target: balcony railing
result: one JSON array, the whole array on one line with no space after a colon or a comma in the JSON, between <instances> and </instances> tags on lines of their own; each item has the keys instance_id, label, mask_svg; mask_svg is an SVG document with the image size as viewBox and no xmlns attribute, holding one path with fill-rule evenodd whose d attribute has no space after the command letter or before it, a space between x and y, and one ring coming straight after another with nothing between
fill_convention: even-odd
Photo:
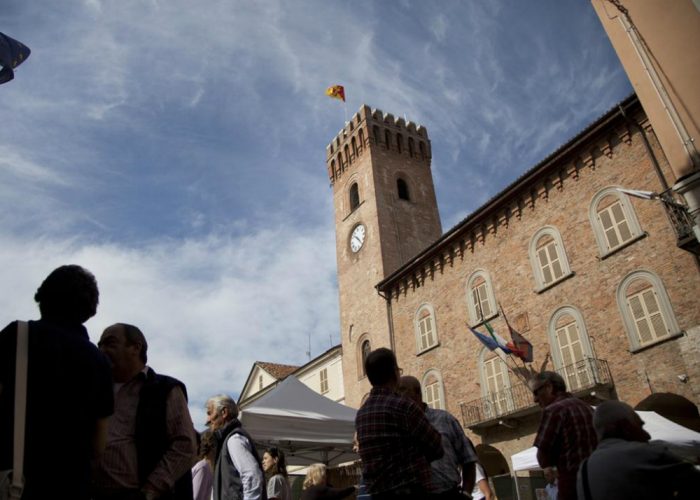
<instances>
[{"instance_id":1,"label":"balcony railing","mask_svg":"<svg viewBox=\"0 0 700 500\"><path fill-rule=\"evenodd\" d=\"M534 408L533 394L526 385L520 383L509 388L469 402L460 404L464 427L472 427L492 421L514 417L521 413L532 413L529 410ZM606 361L593 358L587 358L556 371L565 379L569 391L575 394L598 387L612 385L612 378Z\"/></svg>"},{"instance_id":2,"label":"balcony railing","mask_svg":"<svg viewBox=\"0 0 700 500\"><path fill-rule=\"evenodd\" d=\"M663 203L669 218L677 237L677 246L696 255L700 255L700 244L693 230L695 223L686 206L674 199L670 189L659 196Z\"/></svg>"}]
</instances>

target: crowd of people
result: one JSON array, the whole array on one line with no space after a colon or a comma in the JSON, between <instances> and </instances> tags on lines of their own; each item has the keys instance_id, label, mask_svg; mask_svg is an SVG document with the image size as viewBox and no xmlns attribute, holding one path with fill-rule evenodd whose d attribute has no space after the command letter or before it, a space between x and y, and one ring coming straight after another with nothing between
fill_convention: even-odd
<instances>
[{"instance_id":1,"label":"crowd of people","mask_svg":"<svg viewBox=\"0 0 700 500\"><path fill-rule=\"evenodd\" d=\"M291 500L292 496L284 452L272 446L259 455L252 437L239 422L237 403L228 395L215 395L206 402L207 431L197 434L188 411L186 385L172 377L155 372L148 364L148 344L143 331L131 324L117 323L104 329L97 346L90 342L84 323L97 312L99 294L95 277L81 266L71 265L57 268L42 282L35 295L41 319L29 322L26 389L21 384L20 322L13 322L0 332L0 498L18 484L11 472L17 466L15 396L26 391L26 409L16 417L24 420L22 500L123 500ZM447 411L431 408L423 402L421 384L415 377L402 375L393 351L379 347L365 358L365 372L373 387L356 415L355 450L361 458L362 475L359 487L335 488L328 481L325 464L309 465L300 500L335 500L358 494L359 499L455 500L468 498L492 500L495 496L473 445L456 418ZM626 403L606 400L595 409L568 393L561 375L544 371L529 381L535 402L542 407L542 419L536 436L537 458L548 479L548 490L556 499L569 500L694 498L700 472L662 447L650 444L641 419Z\"/></svg>"}]
</instances>

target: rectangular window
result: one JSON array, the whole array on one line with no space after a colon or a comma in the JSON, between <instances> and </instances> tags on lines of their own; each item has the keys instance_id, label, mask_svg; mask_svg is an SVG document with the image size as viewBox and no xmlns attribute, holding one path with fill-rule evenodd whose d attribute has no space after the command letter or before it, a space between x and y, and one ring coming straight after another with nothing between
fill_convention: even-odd
<instances>
[{"instance_id":1,"label":"rectangular window","mask_svg":"<svg viewBox=\"0 0 700 500\"><path fill-rule=\"evenodd\" d=\"M321 394L326 394L329 390L328 378L327 369L325 368L320 371L320 390Z\"/></svg>"},{"instance_id":2,"label":"rectangular window","mask_svg":"<svg viewBox=\"0 0 700 500\"><path fill-rule=\"evenodd\" d=\"M605 235L607 245L609 250L615 249L631 239L632 235L621 204L619 200L604 208L598 212L598 216Z\"/></svg>"},{"instance_id":3,"label":"rectangular window","mask_svg":"<svg viewBox=\"0 0 700 500\"><path fill-rule=\"evenodd\" d=\"M537 250L538 259L542 271L543 285L546 285L555 281L562 277L564 274L560 260L556 243L557 242L552 241Z\"/></svg>"},{"instance_id":4,"label":"rectangular window","mask_svg":"<svg viewBox=\"0 0 700 500\"><path fill-rule=\"evenodd\" d=\"M428 349L436 344L432 321L432 316L428 315L423 318L419 321L420 337L420 347L421 351Z\"/></svg>"},{"instance_id":5,"label":"rectangular window","mask_svg":"<svg viewBox=\"0 0 700 500\"><path fill-rule=\"evenodd\" d=\"M478 321L483 321L483 319L491 316L493 312L491 308L487 293L487 283L484 281L472 289L472 301L476 315Z\"/></svg>"},{"instance_id":6,"label":"rectangular window","mask_svg":"<svg viewBox=\"0 0 700 500\"><path fill-rule=\"evenodd\" d=\"M512 407L512 399L509 389L507 368L498 356L484 362L484 371L487 385L487 389L491 407L486 408L486 413L489 417L493 417L507 413Z\"/></svg>"},{"instance_id":7,"label":"rectangular window","mask_svg":"<svg viewBox=\"0 0 700 500\"><path fill-rule=\"evenodd\" d=\"M577 323L573 321L556 330L556 336L559 347L566 379L567 387L570 391L575 391L589 386L590 380L583 348Z\"/></svg>"},{"instance_id":8,"label":"rectangular window","mask_svg":"<svg viewBox=\"0 0 700 500\"><path fill-rule=\"evenodd\" d=\"M440 402L439 387L439 383L440 382L436 381L432 383L425 386L425 402L428 407L435 409L441 409Z\"/></svg>"},{"instance_id":9,"label":"rectangular window","mask_svg":"<svg viewBox=\"0 0 700 500\"><path fill-rule=\"evenodd\" d=\"M658 298L653 288L648 288L637 293L627 297L628 306L632 315L638 337L640 342L640 346L644 346L671 335L659 306Z\"/></svg>"}]
</instances>

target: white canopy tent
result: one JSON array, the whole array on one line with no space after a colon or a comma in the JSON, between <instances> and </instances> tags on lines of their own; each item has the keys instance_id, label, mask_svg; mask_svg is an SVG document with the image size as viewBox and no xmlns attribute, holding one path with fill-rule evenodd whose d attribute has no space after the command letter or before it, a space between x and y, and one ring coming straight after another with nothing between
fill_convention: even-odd
<instances>
[{"instance_id":1,"label":"white canopy tent","mask_svg":"<svg viewBox=\"0 0 700 500\"><path fill-rule=\"evenodd\" d=\"M240 419L259 447L277 446L285 453L288 465L307 465L318 462L333 465L355 460L359 457L352 450L352 445L356 410L337 403L313 391L293 376L289 376L271 391L241 411Z\"/></svg>"},{"instance_id":2,"label":"white canopy tent","mask_svg":"<svg viewBox=\"0 0 700 500\"><path fill-rule=\"evenodd\" d=\"M652 442L662 441L675 453L685 457L697 460L700 456L700 433L679 425L652 411L637 411L637 413L645 423L644 428L650 434ZM540 469L536 456L538 448L532 447L515 454L511 458L514 472Z\"/></svg>"}]
</instances>

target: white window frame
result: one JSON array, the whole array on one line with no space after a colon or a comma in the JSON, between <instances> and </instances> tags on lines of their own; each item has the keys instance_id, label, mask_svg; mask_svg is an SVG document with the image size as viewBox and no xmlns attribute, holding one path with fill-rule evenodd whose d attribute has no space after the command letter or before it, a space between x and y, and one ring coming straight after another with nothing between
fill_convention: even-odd
<instances>
[{"instance_id":1,"label":"white window frame","mask_svg":"<svg viewBox=\"0 0 700 500\"><path fill-rule=\"evenodd\" d=\"M486 418L490 419L505 414L510 413L514 408L514 402L510 390L512 387L512 382L510 376L510 372L507 366L499 356L495 356L505 369L505 385L502 390L506 396L502 401L502 405L505 407L505 411L499 411L496 405L492 405L493 399L489 391L487 377L485 367L486 360L485 359L486 355L492 353L485 347L480 350L478 366L480 377L482 398L489 401L483 407ZM488 362L492 361L489 358Z\"/></svg>"},{"instance_id":2,"label":"white window frame","mask_svg":"<svg viewBox=\"0 0 700 500\"><path fill-rule=\"evenodd\" d=\"M420 306L417 310L414 316L414 325L416 340L416 350L417 354L430 350L439 345L439 341L437 325L437 320L433 306L427 303ZM422 340L423 336L421 329L421 313L425 310L427 310L432 321L432 334L434 341L432 344L428 343L424 348Z\"/></svg>"},{"instance_id":3,"label":"white window frame","mask_svg":"<svg viewBox=\"0 0 700 500\"><path fill-rule=\"evenodd\" d=\"M674 313L665 287L660 279L655 273L645 270L638 270L629 274L623 279L618 287L616 296L617 296L618 307L620 311L630 344L630 350L633 352L644 349L682 334L681 330ZM649 282L655 294L659 308L661 314L667 329L667 334L643 345L640 336L635 319L630 311L627 299L627 289L633 282L641 279Z\"/></svg>"},{"instance_id":4,"label":"white window frame","mask_svg":"<svg viewBox=\"0 0 700 500\"><path fill-rule=\"evenodd\" d=\"M468 311L472 327L480 324L498 315L498 308L491 279L489 274L486 270L478 269L471 274L466 283L466 295ZM491 310L489 314L485 314L483 318L480 318L479 312L473 301L473 283L479 278L483 278L485 282L486 292L486 298Z\"/></svg>"},{"instance_id":5,"label":"white window frame","mask_svg":"<svg viewBox=\"0 0 700 500\"><path fill-rule=\"evenodd\" d=\"M433 384L437 386L437 409L446 409L444 385L441 372L434 368L427 371L422 377L421 384L423 395L423 399L426 404L428 404L427 390L428 386L428 381L432 376L437 380Z\"/></svg>"},{"instance_id":6,"label":"white window frame","mask_svg":"<svg viewBox=\"0 0 700 500\"><path fill-rule=\"evenodd\" d=\"M605 258L624 248L643 237L645 235L640 225L631 202L628 196L618 190L618 186L610 186L598 192L592 199L589 209L589 218L598 247L600 259ZM617 198L631 234L630 238L614 247L610 247L605 231L600 220L598 206L602 200L610 195Z\"/></svg>"},{"instance_id":7,"label":"white window frame","mask_svg":"<svg viewBox=\"0 0 700 500\"><path fill-rule=\"evenodd\" d=\"M328 372L327 368L324 368L320 370L319 374L320 388L320 392L321 394L325 394L329 392L329 387Z\"/></svg>"},{"instance_id":8,"label":"white window frame","mask_svg":"<svg viewBox=\"0 0 700 500\"><path fill-rule=\"evenodd\" d=\"M583 356L582 365L575 367L579 372L578 378L583 377L583 372L590 377L596 377L595 370L589 369L590 364L587 359L596 357L587 330L585 322L581 313L576 307L569 305L558 308L550 319L547 332L551 349L554 366L562 375L567 382L567 388L570 390L578 390L578 388L569 388L568 375L561 372L567 367L564 362L561 352L561 346L557 337L557 324L562 317L567 316L571 317L574 321L577 328Z\"/></svg>"},{"instance_id":9,"label":"white window frame","mask_svg":"<svg viewBox=\"0 0 700 500\"><path fill-rule=\"evenodd\" d=\"M554 226L544 226L537 231L530 240L529 249L529 256L535 280L536 288L536 292L541 292L554 286L567 278L573 274L571 270L568 257L559 231ZM542 237L549 236L554 240L558 258L563 274L559 277L545 284L543 271L537 253L537 244Z\"/></svg>"}]
</instances>

